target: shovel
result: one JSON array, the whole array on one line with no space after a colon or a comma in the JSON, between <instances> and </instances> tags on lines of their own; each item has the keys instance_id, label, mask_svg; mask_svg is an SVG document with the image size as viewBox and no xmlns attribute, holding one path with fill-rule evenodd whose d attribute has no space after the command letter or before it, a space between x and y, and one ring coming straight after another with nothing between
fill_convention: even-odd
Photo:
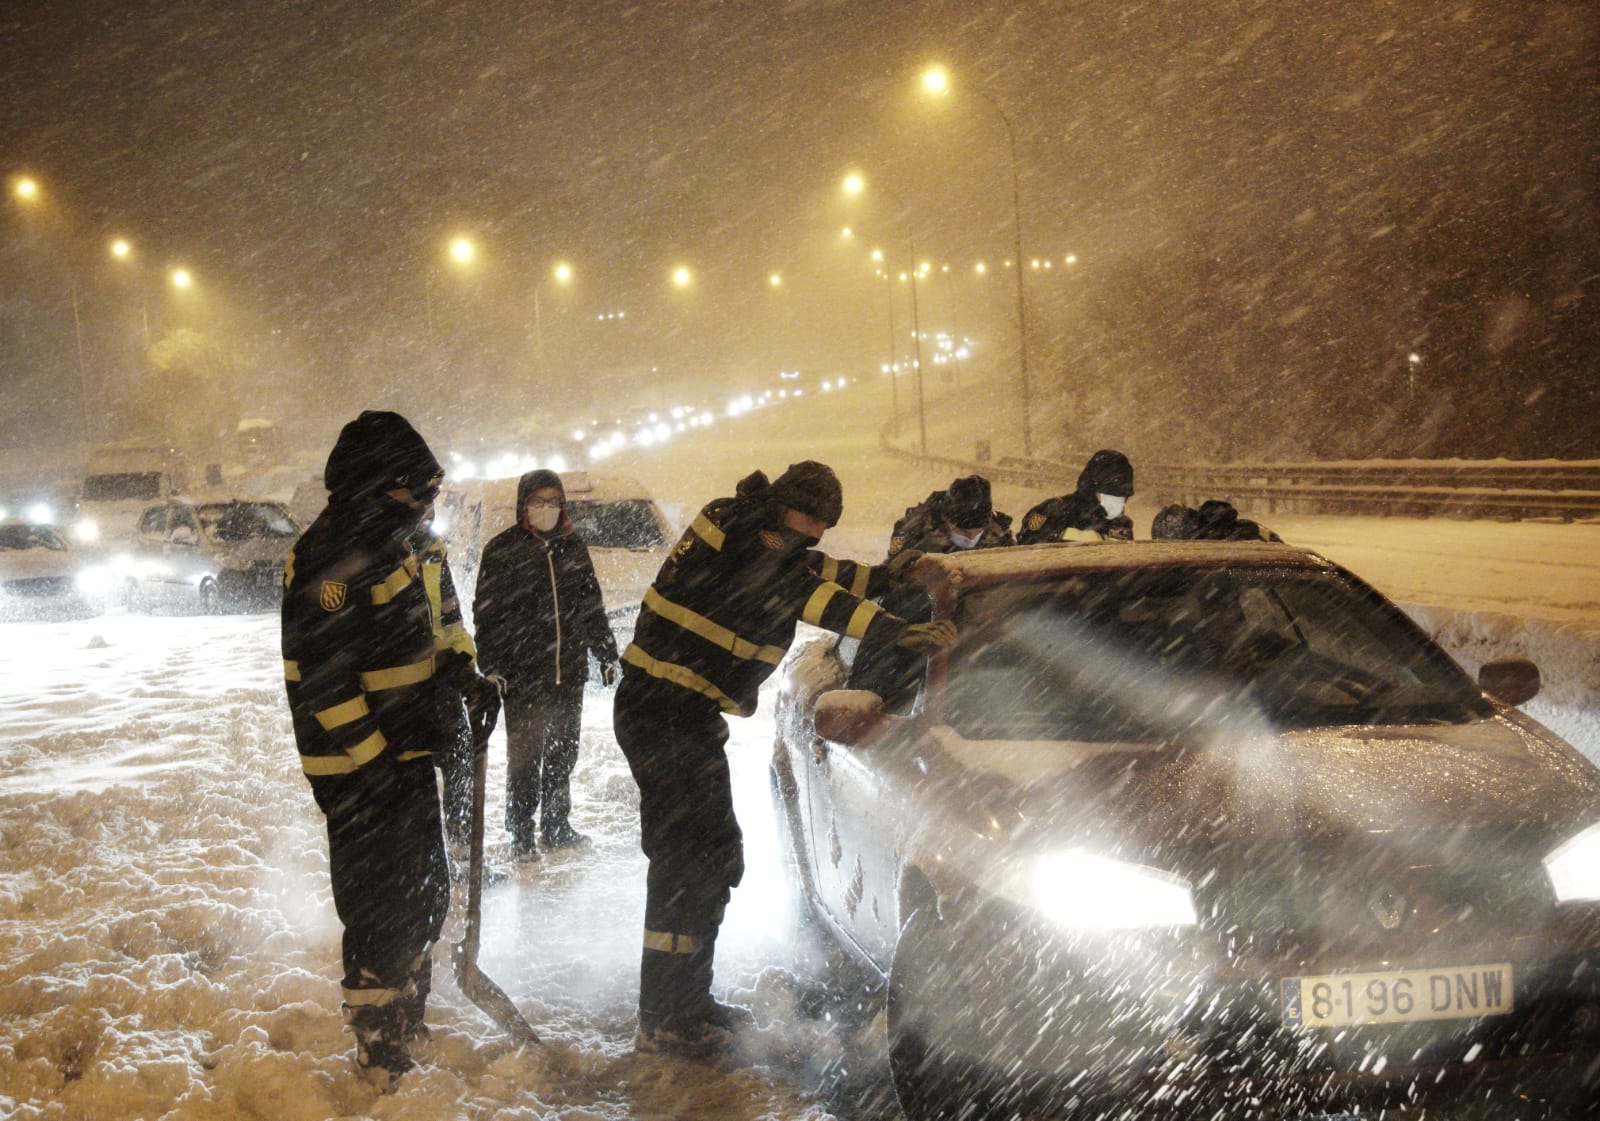
<instances>
[{"instance_id":1,"label":"shovel","mask_svg":"<svg viewBox=\"0 0 1600 1121\"><path fill-rule=\"evenodd\" d=\"M519 1044L539 1042L536 1032L500 986L482 972L477 963L480 935L487 745L487 739L494 726L496 712L489 712L484 719L473 718L473 784L466 926L463 939L451 947L457 987ZM494 708L498 709L498 694Z\"/></svg>"}]
</instances>

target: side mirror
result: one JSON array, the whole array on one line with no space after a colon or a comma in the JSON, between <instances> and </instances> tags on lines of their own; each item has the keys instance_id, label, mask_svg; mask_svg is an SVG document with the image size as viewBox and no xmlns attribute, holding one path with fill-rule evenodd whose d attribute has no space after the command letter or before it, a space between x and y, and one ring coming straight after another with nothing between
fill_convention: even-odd
<instances>
[{"instance_id":1,"label":"side mirror","mask_svg":"<svg viewBox=\"0 0 1600 1121\"><path fill-rule=\"evenodd\" d=\"M815 725L817 734L825 740L850 746L860 745L871 739L892 719L886 711L883 699L871 691L846 689L826 692L818 698L815 710Z\"/></svg>"},{"instance_id":2,"label":"side mirror","mask_svg":"<svg viewBox=\"0 0 1600 1121\"><path fill-rule=\"evenodd\" d=\"M1540 691L1541 679L1538 667L1528 659L1517 655L1490 660L1479 669L1478 682L1481 690L1493 699L1509 707L1517 707L1534 698Z\"/></svg>"}]
</instances>

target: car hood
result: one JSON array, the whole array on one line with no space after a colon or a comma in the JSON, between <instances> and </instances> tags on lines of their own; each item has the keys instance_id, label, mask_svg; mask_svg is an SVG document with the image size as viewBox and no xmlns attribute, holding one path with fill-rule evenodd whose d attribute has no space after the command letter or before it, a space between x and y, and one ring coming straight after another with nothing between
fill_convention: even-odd
<instances>
[{"instance_id":1,"label":"car hood","mask_svg":"<svg viewBox=\"0 0 1600 1121\"><path fill-rule=\"evenodd\" d=\"M1316 834L1564 825L1600 817L1600 771L1531 723L1499 715L1462 725L1334 728L1231 736L1139 745L964 740L948 727L934 730L945 762L966 775L959 800L1016 837L1044 833L1081 838L1114 836L1161 847Z\"/></svg>"}]
</instances>

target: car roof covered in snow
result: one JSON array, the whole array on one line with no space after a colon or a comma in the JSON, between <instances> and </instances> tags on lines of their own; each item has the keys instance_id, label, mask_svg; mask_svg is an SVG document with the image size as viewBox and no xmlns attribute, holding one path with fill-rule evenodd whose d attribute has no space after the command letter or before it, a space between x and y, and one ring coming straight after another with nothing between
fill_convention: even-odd
<instances>
[{"instance_id":1,"label":"car roof covered in snow","mask_svg":"<svg viewBox=\"0 0 1600 1121\"><path fill-rule=\"evenodd\" d=\"M998 584L1040 582L1085 572L1194 567L1217 568L1281 568L1332 569L1337 566L1317 553L1283 543L1208 541L1109 541L1097 543L1049 544L975 550L958 553L926 555L918 561L912 573L941 599L941 592L955 593Z\"/></svg>"}]
</instances>

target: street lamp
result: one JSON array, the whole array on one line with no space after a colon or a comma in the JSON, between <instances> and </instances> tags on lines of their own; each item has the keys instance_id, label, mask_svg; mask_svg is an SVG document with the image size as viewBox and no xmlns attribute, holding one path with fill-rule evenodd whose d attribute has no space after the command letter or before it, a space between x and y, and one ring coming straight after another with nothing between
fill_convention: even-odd
<instances>
[{"instance_id":1,"label":"street lamp","mask_svg":"<svg viewBox=\"0 0 1600 1121\"><path fill-rule=\"evenodd\" d=\"M685 266L679 266L674 269L671 278L672 282L675 287L682 288L686 288L690 286L693 280L693 275L690 269Z\"/></svg>"},{"instance_id":2,"label":"street lamp","mask_svg":"<svg viewBox=\"0 0 1600 1121\"><path fill-rule=\"evenodd\" d=\"M994 99L984 91L974 87L972 91L995 111L1005 130L1008 142L1013 218L1015 273L1015 292L1019 339L1019 369L1022 415L1022 436L1024 456L1032 456L1031 407L1031 390L1028 363L1028 338L1022 267L1019 170L1017 156L1015 130L1009 117ZM921 84L928 95L938 97L948 94L952 83L948 72L944 67L935 65L924 71Z\"/></svg>"},{"instance_id":3,"label":"street lamp","mask_svg":"<svg viewBox=\"0 0 1600 1121\"><path fill-rule=\"evenodd\" d=\"M575 273L571 265L564 261L559 261L552 267L549 277L543 279L535 286L534 301L536 336L536 349L541 372L545 364L545 351L542 330L541 296L545 283L550 280L564 286L570 284Z\"/></svg>"},{"instance_id":4,"label":"street lamp","mask_svg":"<svg viewBox=\"0 0 1600 1121\"><path fill-rule=\"evenodd\" d=\"M917 282L919 272L913 235L908 232L906 239L910 267L908 271L912 302L914 353L914 383L917 400L919 427L919 454L926 456L927 450L925 406ZM849 173L841 184L845 193L853 196L865 193L866 183L864 176L859 173ZM904 211L909 210L898 194L880 183L880 188Z\"/></svg>"}]
</instances>

